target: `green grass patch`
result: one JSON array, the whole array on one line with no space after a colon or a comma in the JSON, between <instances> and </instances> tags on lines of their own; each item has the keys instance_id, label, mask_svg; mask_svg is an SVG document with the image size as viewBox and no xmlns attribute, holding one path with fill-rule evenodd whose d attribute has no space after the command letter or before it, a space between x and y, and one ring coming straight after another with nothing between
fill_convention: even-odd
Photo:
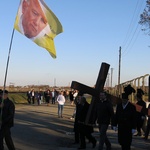
<instances>
[{"instance_id":1,"label":"green grass patch","mask_svg":"<svg viewBox=\"0 0 150 150\"><path fill-rule=\"evenodd\" d=\"M27 98L26 93L9 93L9 99L13 101L15 104L22 103L27 103Z\"/></svg>"}]
</instances>

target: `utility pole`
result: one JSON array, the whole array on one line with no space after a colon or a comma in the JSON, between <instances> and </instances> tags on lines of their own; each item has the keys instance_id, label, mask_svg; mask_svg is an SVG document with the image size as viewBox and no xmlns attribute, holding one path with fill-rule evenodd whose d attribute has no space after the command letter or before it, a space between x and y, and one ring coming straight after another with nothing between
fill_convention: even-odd
<instances>
[{"instance_id":1,"label":"utility pole","mask_svg":"<svg viewBox=\"0 0 150 150\"><path fill-rule=\"evenodd\" d=\"M108 72L107 81L107 87L109 90L109 80L110 74Z\"/></svg>"},{"instance_id":2,"label":"utility pole","mask_svg":"<svg viewBox=\"0 0 150 150\"><path fill-rule=\"evenodd\" d=\"M109 79L110 73L108 73L106 79L105 85L106 89L109 89Z\"/></svg>"},{"instance_id":3,"label":"utility pole","mask_svg":"<svg viewBox=\"0 0 150 150\"><path fill-rule=\"evenodd\" d=\"M54 78L54 87L56 87L56 78Z\"/></svg>"},{"instance_id":4,"label":"utility pole","mask_svg":"<svg viewBox=\"0 0 150 150\"><path fill-rule=\"evenodd\" d=\"M121 63L121 47L119 47L119 64L118 77L118 96L120 97L121 92L120 94L121 90L120 87L121 89L120 84L120 77Z\"/></svg>"},{"instance_id":5,"label":"utility pole","mask_svg":"<svg viewBox=\"0 0 150 150\"><path fill-rule=\"evenodd\" d=\"M111 89L112 87L112 82L113 72L113 68L111 68Z\"/></svg>"}]
</instances>

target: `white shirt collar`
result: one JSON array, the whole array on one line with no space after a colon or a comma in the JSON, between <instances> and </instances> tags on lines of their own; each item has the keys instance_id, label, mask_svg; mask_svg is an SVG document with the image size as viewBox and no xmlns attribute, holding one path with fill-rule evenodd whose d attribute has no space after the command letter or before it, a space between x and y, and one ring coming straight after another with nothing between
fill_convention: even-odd
<instances>
[{"instance_id":1,"label":"white shirt collar","mask_svg":"<svg viewBox=\"0 0 150 150\"><path fill-rule=\"evenodd\" d=\"M126 105L122 104L123 109L125 109L129 102L129 101L125 104Z\"/></svg>"}]
</instances>

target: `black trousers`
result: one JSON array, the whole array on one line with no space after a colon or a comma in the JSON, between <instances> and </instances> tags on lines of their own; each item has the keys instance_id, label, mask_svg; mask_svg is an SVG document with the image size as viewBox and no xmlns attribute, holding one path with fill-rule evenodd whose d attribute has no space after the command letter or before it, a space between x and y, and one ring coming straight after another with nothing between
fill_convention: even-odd
<instances>
[{"instance_id":1,"label":"black trousers","mask_svg":"<svg viewBox=\"0 0 150 150\"><path fill-rule=\"evenodd\" d=\"M55 104L55 97L52 97L52 104Z\"/></svg>"},{"instance_id":2,"label":"black trousers","mask_svg":"<svg viewBox=\"0 0 150 150\"><path fill-rule=\"evenodd\" d=\"M79 143L79 126L77 122L75 120L74 125L74 131L75 135L74 133L75 143Z\"/></svg>"},{"instance_id":3,"label":"black trousers","mask_svg":"<svg viewBox=\"0 0 150 150\"><path fill-rule=\"evenodd\" d=\"M122 150L131 150L130 145L126 145L125 143L125 145L121 145Z\"/></svg>"},{"instance_id":4,"label":"black trousers","mask_svg":"<svg viewBox=\"0 0 150 150\"><path fill-rule=\"evenodd\" d=\"M137 130L140 135L141 133L141 129L143 125L144 121L143 119L139 118L137 120Z\"/></svg>"},{"instance_id":5,"label":"black trousers","mask_svg":"<svg viewBox=\"0 0 150 150\"><path fill-rule=\"evenodd\" d=\"M8 127L2 127L0 130L0 150L4 150L3 140L5 137L5 141L7 146L9 150L15 150L15 149L11 136L10 128Z\"/></svg>"},{"instance_id":6,"label":"black trousers","mask_svg":"<svg viewBox=\"0 0 150 150\"><path fill-rule=\"evenodd\" d=\"M35 98L36 97L32 96L32 104L36 103L35 102Z\"/></svg>"},{"instance_id":7,"label":"black trousers","mask_svg":"<svg viewBox=\"0 0 150 150\"><path fill-rule=\"evenodd\" d=\"M79 122L79 131L80 143L80 147L85 148L86 148L86 143L85 138L86 138L90 141L88 142L95 143L96 141L96 139L91 135L92 133L93 127L87 126L83 124L80 124Z\"/></svg>"},{"instance_id":8,"label":"black trousers","mask_svg":"<svg viewBox=\"0 0 150 150\"><path fill-rule=\"evenodd\" d=\"M150 130L150 124L147 124L145 135L145 139L148 139L148 137Z\"/></svg>"}]
</instances>

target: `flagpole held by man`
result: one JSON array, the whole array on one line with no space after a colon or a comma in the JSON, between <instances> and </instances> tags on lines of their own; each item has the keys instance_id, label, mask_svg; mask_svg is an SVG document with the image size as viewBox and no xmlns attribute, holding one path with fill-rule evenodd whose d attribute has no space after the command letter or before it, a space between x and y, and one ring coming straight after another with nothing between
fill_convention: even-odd
<instances>
[{"instance_id":1,"label":"flagpole held by man","mask_svg":"<svg viewBox=\"0 0 150 150\"><path fill-rule=\"evenodd\" d=\"M4 150L4 148L3 141L5 137L5 142L9 150L15 150L15 148L11 135L11 130L10 132L11 127L15 126L14 125L14 121L15 107L14 103L8 98L8 91L6 90L2 91L1 89L0 92L0 110L1 114L0 115L1 115L0 126L0 150ZM2 102L3 100L3 104Z\"/></svg>"}]
</instances>

